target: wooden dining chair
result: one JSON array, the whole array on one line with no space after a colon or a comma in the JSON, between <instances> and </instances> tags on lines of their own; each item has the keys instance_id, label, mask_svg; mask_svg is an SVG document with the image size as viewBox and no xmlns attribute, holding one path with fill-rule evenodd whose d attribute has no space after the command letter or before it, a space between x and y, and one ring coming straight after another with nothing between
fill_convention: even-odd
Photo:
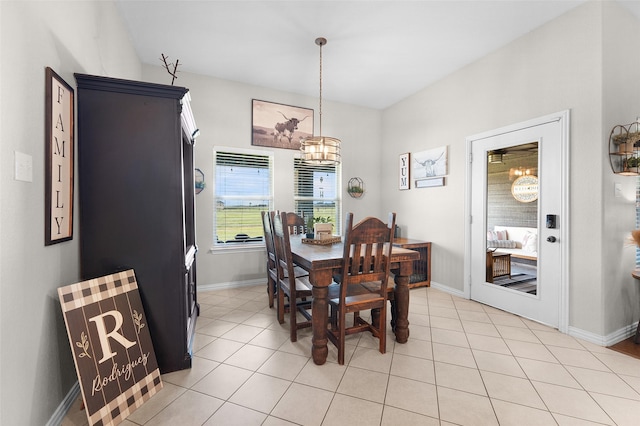
<instances>
[{"instance_id":1,"label":"wooden dining chair","mask_svg":"<svg viewBox=\"0 0 640 426\"><path fill-rule=\"evenodd\" d=\"M379 339L379 349L381 353L386 353L386 305L390 288L389 280L390 258L393 241L393 234L395 227L395 213L390 213L386 224L376 218L368 217L353 227L353 213L348 213L346 220L342 269L341 273L337 278L338 283L329 287L329 304L331 311L327 334L330 341L338 348L338 364L344 364L345 352L345 339L347 335L365 331L369 331ZM369 310L375 311L374 319L368 322L360 316L360 311ZM349 313L353 313L353 324L347 328L345 316Z\"/></svg>"},{"instance_id":2,"label":"wooden dining chair","mask_svg":"<svg viewBox=\"0 0 640 426\"><path fill-rule=\"evenodd\" d=\"M287 213L283 212L278 215L274 212L270 212L273 231L277 271L277 303L278 319L280 323L284 323L285 303L285 297L289 299L290 339L294 343L297 339L297 330L306 327L311 327L311 314L312 286L307 276L296 276L295 267L292 257L289 232L286 225ZM299 323L297 316L299 312L306 320Z\"/></svg>"},{"instance_id":3,"label":"wooden dining chair","mask_svg":"<svg viewBox=\"0 0 640 426\"><path fill-rule=\"evenodd\" d=\"M271 222L270 213L266 211L261 212L262 217L263 231L267 257L266 259L267 263L267 289L269 308L273 307L276 293L277 274L275 249Z\"/></svg>"},{"instance_id":4,"label":"wooden dining chair","mask_svg":"<svg viewBox=\"0 0 640 426\"><path fill-rule=\"evenodd\" d=\"M290 235L301 235L305 234L305 223L304 218L300 216L293 212L286 212L286 224L288 228Z\"/></svg>"},{"instance_id":5,"label":"wooden dining chair","mask_svg":"<svg viewBox=\"0 0 640 426\"><path fill-rule=\"evenodd\" d=\"M276 258L271 217L270 212L261 211L264 237L267 257L267 289L269 308L273 307L277 292L277 277ZM294 266L294 274L298 277L308 276L308 272L298 266ZM285 305L285 311L289 307ZM277 216L280 213L276 212Z\"/></svg>"}]
</instances>

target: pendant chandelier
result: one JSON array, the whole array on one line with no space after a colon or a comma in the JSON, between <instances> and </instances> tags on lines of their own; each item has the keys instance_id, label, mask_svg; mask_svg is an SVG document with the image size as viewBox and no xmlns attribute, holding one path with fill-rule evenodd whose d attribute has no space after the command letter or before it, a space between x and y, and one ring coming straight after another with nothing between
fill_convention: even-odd
<instances>
[{"instance_id":1,"label":"pendant chandelier","mask_svg":"<svg viewBox=\"0 0 640 426\"><path fill-rule=\"evenodd\" d=\"M320 85L319 108L319 136L314 136L304 139L301 143L301 147L302 159L306 162L324 165L338 165L341 161L340 149L341 141L335 138L322 135L322 46L328 42L325 38L319 37L314 41L320 48Z\"/></svg>"}]
</instances>

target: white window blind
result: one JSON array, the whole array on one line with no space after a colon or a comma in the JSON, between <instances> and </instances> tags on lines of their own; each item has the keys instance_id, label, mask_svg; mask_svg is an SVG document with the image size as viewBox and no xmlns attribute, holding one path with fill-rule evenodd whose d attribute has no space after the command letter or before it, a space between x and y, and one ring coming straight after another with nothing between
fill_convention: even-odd
<instances>
[{"instance_id":1,"label":"white window blind","mask_svg":"<svg viewBox=\"0 0 640 426\"><path fill-rule=\"evenodd\" d=\"M334 234L340 235L341 210L340 187L340 165L317 165L305 162L300 159L294 159L294 193L295 213L305 216L305 221L308 216L329 218L329 221L334 224Z\"/></svg>"},{"instance_id":2,"label":"white window blind","mask_svg":"<svg viewBox=\"0 0 640 426\"><path fill-rule=\"evenodd\" d=\"M272 155L241 152L215 151L214 155L215 159L215 200L214 241L216 245L262 243L263 231L261 217L261 212L271 210L273 203L273 159Z\"/></svg>"}]
</instances>

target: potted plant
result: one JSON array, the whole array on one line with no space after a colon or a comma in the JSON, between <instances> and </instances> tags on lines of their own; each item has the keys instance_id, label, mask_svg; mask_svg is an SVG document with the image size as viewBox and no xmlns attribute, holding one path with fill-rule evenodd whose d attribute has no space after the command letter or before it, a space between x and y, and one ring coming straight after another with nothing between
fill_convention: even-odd
<instances>
[{"instance_id":1,"label":"potted plant","mask_svg":"<svg viewBox=\"0 0 640 426\"><path fill-rule=\"evenodd\" d=\"M363 195L364 191L364 189L362 187L358 186L352 186L347 189L348 194L352 197L355 198L359 198Z\"/></svg>"},{"instance_id":2,"label":"potted plant","mask_svg":"<svg viewBox=\"0 0 640 426\"><path fill-rule=\"evenodd\" d=\"M623 160L623 171L628 172L631 170L629 169L634 169L640 166L640 158L631 156Z\"/></svg>"},{"instance_id":3,"label":"potted plant","mask_svg":"<svg viewBox=\"0 0 640 426\"><path fill-rule=\"evenodd\" d=\"M317 217L309 216L306 223L306 238L314 238L316 233L326 232L327 230L331 233L333 225L334 224L330 223L331 218L327 216L328 217Z\"/></svg>"}]
</instances>

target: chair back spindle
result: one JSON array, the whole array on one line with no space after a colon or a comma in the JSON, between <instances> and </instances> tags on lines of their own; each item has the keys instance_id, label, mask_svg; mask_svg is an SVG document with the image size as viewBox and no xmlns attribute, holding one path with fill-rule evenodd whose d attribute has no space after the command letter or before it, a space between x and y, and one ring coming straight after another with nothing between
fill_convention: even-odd
<instances>
[{"instance_id":1,"label":"chair back spindle","mask_svg":"<svg viewBox=\"0 0 640 426\"><path fill-rule=\"evenodd\" d=\"M286 212L286 223L290 235L301 235L305 233L305 225L304 218L300 216L293 212Z\"/></svg>"}]
</instances>

